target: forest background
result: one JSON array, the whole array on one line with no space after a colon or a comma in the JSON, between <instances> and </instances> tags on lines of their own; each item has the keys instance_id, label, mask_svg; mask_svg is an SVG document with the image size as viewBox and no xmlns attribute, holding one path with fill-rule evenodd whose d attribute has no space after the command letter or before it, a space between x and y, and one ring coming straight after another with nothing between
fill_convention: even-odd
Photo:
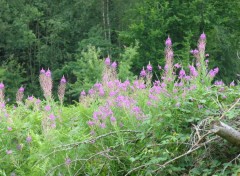
<instances>
[{"instance_id":1,"label":"forest background","mask_svg":"<svg viewBox=\"0 0 240 176\"><path fill-rule=\"evenodd\" d=\"M175 51L174 56L175 61L185 66L193 61L193 57L190 52L202 31L207 35L207 53L209 54L210 68L219 67L220 71L216 79L222 79L225 83L229 83L239 78L240 68L240 1L236 0L229 1L225 0L104 0L53 0L49 1L39 0L0 0L0 77L6 86L6 98L12 102L18 89L22 84L26 91L25 95L34 95L41 98L41 91L38 80L39 72L41 68L52 70L54 82L58 82L63 74L67 78L68 84L66 95L67 103L71 103L78 98L80 91L89 89L96 81L101 79L101 69L98 60L104 59L109 55L111 59L119 64L118 70L120 79L134 79L134 75L138 75L143 66L151 62L156 73L158 65L163 66L164 60L164 42L169 34L174 44L173 47Z\"/></svg>"}]
</instances>

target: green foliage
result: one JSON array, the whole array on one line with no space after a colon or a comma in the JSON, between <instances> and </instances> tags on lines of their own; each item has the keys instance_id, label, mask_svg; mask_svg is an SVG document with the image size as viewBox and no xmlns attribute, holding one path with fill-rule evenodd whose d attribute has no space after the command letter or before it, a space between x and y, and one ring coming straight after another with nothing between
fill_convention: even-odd
<instances>
[{"instance_id":1,"label":"green foliage","mask_svg":"<svg viewBox=\"0 0 240 176\"><path fill-rule=\"evenodd\" d=\"M37 88L38 82L39 70L43 67L56 71L53 75L65 74L70 82L74 84L75 80L70 73L68 76L65 65L75 61L75 55L81 51L86 50L88 45L91 45L101 49L101 58L109 55L123 65L125 64L126 60L120 56L124 52L123 47L133 45L137 39L139 43L138 56L132 59L133 64L126 70L131 70L134 74L138 74L142 67L150 61L155 69L158 64L162 66L164 59L163 42L168 35L173 36L175 55L175 61L185 65L194 61L189 54L189 50L197 46L192 42L196 39L195 37L204 31L208 37L209 53L212 67L217 65L220 69L219 79L223 79L227 83L237 79L236 73L240 66L239 60L236 55L239 50L239 4L238 0L229 1L204 1L200 0L184 1L175 0L170 2L166 0L133 0L129 1L125 0L90 0L68 1L64 0L60 2L55 0L51 1L36 0L30 1L23 0L13 1L1 0L0 3L0 31L1 35L0 42L0 48L1 66L11 56L23 67L29 92L33 92L40 97L42 92Z\"/></svg>"},{"instance_id":2,"label":"green foliage","mask_svg":"<svg viewBox=\"0 0 240 176\"><path fill-rule=\"evenodd\" d=\"M118 69L106 64L103 72L104 61L99 59L100 51L91 45L86 50L76 54L76 61L65 67L66 70L74 68L71 74L75 75L76 81L71 87L72 94L76 93L78 96L79 89L92 89L92 93L82 96L80 102L70 106L63 106L53 100L44 101L31 97L22 102L18 102L16 106L4 106L4 102L0 102L0 141L2 145L0 152L0 174L5 175L15 174L20 175L77 175L81 174L96 175L206 175L228 175L234 173L239 174L239 156L237 156L239 149L220 138L215 138L215 134L211 133L211 123L216 120L220 120L238 129L237 122L239 118L240 86L228 86L221 84L210 84L213 78L208 75L208 68L204 62L205 56L201 55L201 65L195 69L200 74L194 75L190 72L190 79L176 75L177 68L173 68L172 79L165 79L166 73L162 73L161 78L154 82L152 87L148 82L149 76L153 73L149 71L146 77L141 77L130 82L118 80L116 74ZM127 47L121 57L129 64L134 64L133 59L138 56L136 43L136 47ZM125 71L127 75L118 75L124 79L128 76L130 67L122 68L119 64L119 73L121 74ZM101 81L102 74L108 78ZM5 68L1 72L5 74ZM10 61L11 65L16 65ZM19 65L17 70L21 70ZM78 69L82 67L86 70Z\"/></svg>"},{"instance_id":3,"label":"green foliage","mask_svg":"<svg viewBox=\"0 0 240 176\"><path fill-rule=\"evenodd\" d=\"M74 62L69 63L68 67L71 69L73 74L76 78L76 82L71 85L71 89L70 93L74 96L78 96L81 91L90 89L96 81L101 81L103 68L103 64L102 60L99 59L100 55L100 50L95 48L95 47L89 45L87 49L86 50L81 52L79 50L78 52L75 57L76 57L76 61Z\"/></svg>"},{"instance_id":4,"label":"green foliage","mask_svg":"<svg viewBox=\"0 0 240 176\"><path fill-rule=\"evenodd\" d=\"M0 69L0 76L1 80L6 86L6 93L7 97L5 98L9 99L10 102L15 102L15 96L17 91L21 85L25 86L25 81L27 80L24 76L26 72L23 67L23 66L16 62L13 57L10 57L7 61L3 63L2 67Z\"/></svg>"},{"instance_id":5,"label":"green foliage","mask_svg":"<svg viewBox=\"0 0 240 176\"><path fill-rule=\"evenodd\" d=\"M123 81L127 79L132 80L134 79L133 73L131 71L132 68L135 63L132 61L136 60L139 56L137 51L139 47L137 42L136 45L133 47L134 46L126 47L124 50L123 54L120 55L120 60L119 64L118 75L119 79Z\"/></svg>"},{"instance_id":6,"label":"green foliage","mask_svg":"<svg viewBox=\"0 0 240 176\"><path fill-rule=\"evenodd\" d=\"M120 38L127 43L132 43L137 39L139 42L139 58L135 62L138 69L134 69L135 74L139 72L142 65L147 65L149 60L153 65L162 64L164 62L163 57L164 53L162 52L164 47L163 42L169 34L171 36L174 43L173 47L176 52L174 53L176 62L183 63L184 65L191 61L189 54L190 48L194 49L197 46L192 42L196 39L195 37L204 31L210 40L207 40L210 57L213 61L211 66L215 66L218 65L222 70L218 77L229 83L233 80L236 80L236 71L240 68L239 61L236 54L239 49L239 21L236 20L239 15L239 4L237 0L230 2L232 3L219 1L201 1L197 0L191 1L186 1L182 2L178 0L172 1L170 2L166 0L161 1L157 0L143 0L137 4L137 7L134 11L134 20L127 30L122 31L120 34Z\"/></svg>"}]
</instances>

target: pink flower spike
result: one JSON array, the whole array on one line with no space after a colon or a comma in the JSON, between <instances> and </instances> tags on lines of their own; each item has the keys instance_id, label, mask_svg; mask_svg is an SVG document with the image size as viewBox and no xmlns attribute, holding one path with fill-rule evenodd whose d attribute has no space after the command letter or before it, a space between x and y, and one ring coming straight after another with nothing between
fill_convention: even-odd
<instances>
[{"instance_id":1,"label":"pink flower spike","mask_svg":"<svg viewBox=\"0 0 240 176\"><path fill-rule=\"evenodd\" d=\"M8 132L9 131L12 131L12 127L7 127Z\"/></svg>"},{"instance_id":2,"label":"pink flower spike","mask_svg":"<svg viewBox=\"0 0 240 176\"><path fill-rule=\"evenodd\" d=\"M141 70L140 75L141 77L145 77L147 75L145 70L143 66L142 72Z\"/></svg>"},{"instance_id":3,"label":"pink flower spike","mask_svg":"<svg viewBox=\"0 0 240 176\"><path fill-rule=\"evenodd\" d=\"M105 123L101 123L100 126L102 129L106 128L106 124Z\"/></svg>"},{"instance_id":4,"label":"pink flower spike","mask_svg":"<svg viewBox=\"0 0 240 176\"><path fill-rule=\"evenodd\" d=\"M181 65L177 63L174 65L174 67L179 68L181 68Z\"/></svg>"},{"instance_id":5,"label":"pink flower spike","mask_svg":"<svg viewBox=\"0 0 240 176\"><path fill-rule=\"evenodd\" d=\"M54 114L50 114L49 116L50 120L54 121L56 117L55 118Z\"/></svg>"},{"instance_id":6,"label":"pink flower spike","mask_svg":"<svg viewBox=\"0 0 240 176\"><path fill-rule=\"evenodd\" d=\"M88 125L90 126L94 126L95 124L96 123L92 121L88 121Z\"/></svg>"},{"instance_id":7,"label":"pink flower spike","mask_svg":"<svg viewBox=\"0 0 240 176\"><path fill-rule=\"evenodd\" d=\"M110 120L112 121L110 122L115 122L116 120L117 119L113 116L111 116Z\"/></svg>"},{"instance_id":8,"label":"pink flower spike","mask_svg":"<svg viewBox=\"0 0 240 176\"><path fill-rule=\"evenodd\" d=\"M194 49L193 52L194 55L198 54L200 52L196 49Z\"/></svg>"},{"instance_id":9,"label":"pink flower spike","mask_svg":"<svg viewBox=\"0 0 240 176\"><path fill-rule=\"evenodd\" d=\"M235 84L233 80L230 84L230 88L231 87L235 86Z\"/></svg>"},{"instance_id":10,"label":"pink flower spike","mask_svg":"<svg viewBox=\"0 0 240 176\"><path fill-rule=\"evenodd\" d=\"M163 68L159 65L158 64L158 69L161 70Z\"/></svg>"},{"instance_id":11,"label":"pink flower spike","mask_svg":"<svg viewBox=\"0 0 240 176\"><path fill-rule=\"evenodd\" d=\"M168 37L165 43L167 47L171 47L172 46L172 42L169 36Z\"/></svg>"},{"instance_id":12,"label":"pink flower spike","mask_svg":"<svg viewBox=\"0 0 240 176\"><path fill-rule=\"evenodd\" d=\"M81 92L81 96L86 96L86 94L84 90Z\"/></svg>"},{"instance_id":13,"label":"pink flower spike","mask_svg":"<svg viewBox=\"0 0 240 176\"><path fill-rule=\"evenodd\" d=\"M40 104L41 102L40 98L39 100L38 98L36 101L36 104Z\"/></svg>"},{"instance_id":14,"label":"pink flower spike","mask_svg":"<svg viewBox=\"0 0 240 176\"><path fill-rule=\"evenodd\" d=\"M47 77L51 77L51 71L48 69L45 74Z\"/></svg>"},{"instance_id":15,"label":"pink flower spike","mask_svg":"<svg viewBox=\"0 0 240 176\"><path fill-rule=\"evenodd\" d=\"M203 32L200 36L201 41L202 40L206 40L206 34Z\"/></svg>"},{"instance_id":16,"label":"pink flower spike","mask_svg":"<svg viewBox=\"0 0 240 176\"><path fill-rule=\"evenodd\" d=\"M22 86L19 88L19 92L24 92L24 88Z\"/></svg>"},{"instance_id":17,"label":"pink flower spike","mask_svg":"<svg viewBox=\"0 0 240 176\"><path fill-rule=\"evenodd\" d=\"M111 66L112 68L116 68L117 67L117 63L114 61Z\"/></svg>"},{"instance_id":18,"label":"pink flower spike","mask_svg":"<svg viewBox=\"0 0 240 176\"><path fill-rule=\"evenodd\" d=\"M46 105L44 109L47 111L50 111L51 110L51 106L47 105L47 107Z\"/></svg>"},{"instance_id":19,"label":"pink flower spike","mask_svg":"<svg viewBox=\"0 0 240 176\"><path fill-rule=\"evenodd\" d=\"M111 63L111 59L110 61L109 55L105 60L105 63L108 67Z\"/></svg>"},{"instance_id":20,"label":"pink flower spike","mask_svg":"<svg viewBox=\"0 0 240 176\"><path fill-rule=\"evenodd\" d=\"M147 71L151 72L152 71L152 67L149 61L149 64L147 66Z\"/></svg>"},{"instance_id":21,"label":"pink flower spike","mask_svg":"<svg viewBox=\"0 0 240 176\"><path fill-rule=\"evenodd\" d=\"M61 78L60 84L61 83L66 83L66 80L64 76Z\"/></svg>"},{"instance_id":22,"label":"pink flower spike","mask_svg":"<svg viewBox=\"0 0 240 176\"><path fill-rule=\"evenodd\" d=\"M40 74L45 74L46 71L42 68L40 71Z\"/></svg>"},{"instance_id":23,"label":"pink flower spike","mask_svg":"<svg viewBox=\"0 0 240 176\"><path fill-rule=\"evenodd\" d=\"M180 80L182 77L183 79L185 75L186 76L185 70L181 69L183 70L180 70L179 75Z\"/></svg>"},{"instance_id":24,"label":"pink flower spike","mask_svg":"<svg viewBox=\"0 0 240 176\"><path fill-rule=\"evenodd\" d=\"M5 86L4 85L1 81L0 85L0 89L3 90Z\"/></svg>"},{"instance_id":25,"label":"pink flower spike","mask_svg":"<svg viewBox=\"0 0 240 176\"><path fill-rule=\"evenodd\" d=\"M31 96L27 98L29 101L33 101L35 99L33 98L35 97Z\"/></svg>"}]
</instances>

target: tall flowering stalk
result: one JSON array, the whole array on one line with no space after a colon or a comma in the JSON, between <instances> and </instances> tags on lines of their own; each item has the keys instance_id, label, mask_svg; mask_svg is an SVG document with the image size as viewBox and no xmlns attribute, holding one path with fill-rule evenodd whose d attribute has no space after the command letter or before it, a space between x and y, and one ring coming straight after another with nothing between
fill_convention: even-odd
<instances>
[{"instance_id":1,"label":"tall flowering stalk","mask_svg":"<svg viewBox=\"0 0 240 176\"><path fill-rule=\"evenodd\" d=\"M206 34L204 33L202 33L199 38L198 44L198 48L201 60L202 59L205 57L205 53L206 41ZM200 64L200 61L199 62Z\"/></svg>"},{"instance_id":2,"label":"tall flowering stalk","mask_svg":"<svg viewBox=\"0 0 240 176\"><path fill-rule=\"evenodd\" d=\"M205 56L206 39L206 34L204 33L202 33L199 38L198 43L198 49L195 49L190 51L196 59L196 65L198 73L197 81L200 83L206 83L210 84L211 83L211 79L210 81L208 76L207 78L208 71L207 70L208 64L208 60L205 61L205 57L209 55L207 53ZM210 72L210 78L213 77L214 72Z\"/></svg>"},{"instance_id":3,"label":"tall flowering stalk","mask_svg":"<svg viewBox=\"0 0 240 176\"><path fill-rule=\"evenodd\" d=\"M61 103L62 105L63 103L65 93L66 85L66 80L64 76L63 76L60 82L58 89L58 97Z\"/></svg>"},{"instance_id":4,"label":"tall flowering stalk","mask_svg":"<svg viewBox=\"0 0 240 176\"><path fill-rule=\"evenodd\" d=\"M16 96L16 101L17 103L21 103L24 95L24 88L21 86L18 90Z\"/></svg>"},{"instance_id":5,"label":"tall flowering stalk","mask_svg":"<svg viewBox=\"0 0 240 176\"><path fill-rule=\"evenodd\" d=\"M204 33L202 33L199 38L198 43L199 57L197 61L197 64L198 70L202 76L203 79L205 79L207 74L207 70L205 60L205 55L206 39L206 34Z\"/></svg>"},{"instance_id":6,"label":"tall flowering stalk","mask_svg":"<svg viewBox=\"0 0 240 176\"><path fill-rule=\"evenodd\" d=\"M174 56L172 48L172 42L170 37L168 37L165 43L166 47L165 48L165 59L166 63L165 68L165 79L167 80L171 80L173 75L172 76L173 70L173 56Z\"/></svg>"},{"instance_id":7,"label":"tall flowering stalk","mask_svg":"<svg viewBox=\"0 0 240 176\"><path fill-rule=\"evenodd\" d=\"M44 94L44 97L48 100L52 98L52 89L53 85L52 82L51 71L48 69L46 72L43 68L40 72L39 81L40 79L40 84Z\"/></svg>"},{"instance_id":8,"label":"tall flowering stalk","mask_svg":"<svg viewBox=\"0 0 240 176\"><path fill-rule=\"evenodd\" d=\"M150 61L146 68L146 71L144 67L143 68L140 73L140 81L142 79L143 80L144 79L147 86L150 86L151 85L152 77L152 65L150 63Z\"/></svg>"},{"instance_id":9,"label":"tall flowering stalk","mask_svg":"<svg viewBox=\"0 0 240 176\"><path fill-rule=\"evenodd\" d=\"M80 94L79 99L79 103L84 101L84 100L86 96L86 92L83 90Z\"/></svg>"},{"instance_id":10,"label":"tall flowering stalk","mask_svg":"<svg viewBox=\"0 0 240 176\"><path fill-rule=\"evenodd\" d=\"M0 86L0 102L1 104L5 104L5 99L4 101L5 93L4 95L5 90L5 86L1 81Z\"/></svg>"},{"instance_id":11,"label":"tall flowering stalk","mask_svg":"<svg viewBox=\"0 0 240 176\"><path fill-rule=\"evenodd\" d=\"M115 62L111 63L111 58L110 60L109 55L105 60L105 66L103 72L102 81L103 87L107 87L107 83L110 81L114 81L116 79L117 75L116 68L117 70L117 63Z\"/></svg>"}]
</instances>

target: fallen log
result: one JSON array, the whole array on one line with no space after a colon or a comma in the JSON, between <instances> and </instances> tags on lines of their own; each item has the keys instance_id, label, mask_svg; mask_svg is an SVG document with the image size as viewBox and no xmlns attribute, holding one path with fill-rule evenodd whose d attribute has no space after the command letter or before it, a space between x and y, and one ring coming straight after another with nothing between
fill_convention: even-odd
<instances>
[{"instance_id":1,"label":"fallen log","mask_svg":"<svg viewBox=\"0 0 240 176\"><path fill-rule=\"evenodd\" d=\"M219 136L236 146L239 146L240 148L240 132L236 130L230 126L220 121L216 121L214 122L212 127L213 127L212 131Z\"/></svg>"}]
</instances>

